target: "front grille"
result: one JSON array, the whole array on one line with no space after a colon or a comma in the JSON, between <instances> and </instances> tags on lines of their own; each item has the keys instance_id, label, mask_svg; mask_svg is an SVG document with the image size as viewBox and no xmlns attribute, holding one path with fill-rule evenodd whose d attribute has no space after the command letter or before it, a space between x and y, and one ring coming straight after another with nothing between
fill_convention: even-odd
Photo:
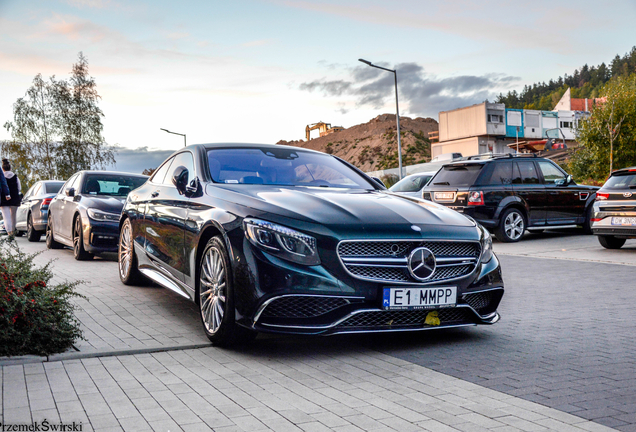
<instances>
[{"instance_id":1,"label":"front grille","mask_svg":"<svg viewBox=\"0 0 636 432\"><path fill-rule=\"evenodd\" d=\"M495 291L487 291L483 292L464 295L464 300L479 313L481 314L481 311L489 307L492 301L495 297Z\"/></svg>"},{"instance_id":2,"label":"front grille","mask_svg":"<svg viewBox=\"0 0 636 432\"><path fill-rule=\"evenodd\" d=\"M294 296L278 297L266 306L261 317L270 318L307 318L320 316L326 314L343 306L350 304L353 300L339 297Z\"/></svg>"},{"instance_id":3,"label":"front grille","mask_svg":"<svg viewBox=\"0 0 636 432\"><path fill-rule=\"evenodd\" d=\"M430 327L424 323L428 314L432 310L408 310L404 311L374 311L362 312L354 315L338 325L338 327L347 327L345 328L359 327L388 328L397 326ZM472 318L472 313L464 308L446 308L437 310L440 321L440 325L444 325L475 322Z\"/></svg>"},{"instance_id":4,"label":"front grille","mask_svg":"<svg viewBox=\"0 0 636 432\"><path fill-rule=\"evenodd\" d=\"M462 277L472 273L476 266L481 252L481 245L477 242L433 241L412 240L414 241L343 241L338 246L337 252L347 270L355 277L366 280L383 282L422 283L412 277L408 268L408 258L413 250L419 247L424 247L430 250L438 261L436 269L432 276L424 282L426 283L443 281Z\"/></svg>"}]
</instances>

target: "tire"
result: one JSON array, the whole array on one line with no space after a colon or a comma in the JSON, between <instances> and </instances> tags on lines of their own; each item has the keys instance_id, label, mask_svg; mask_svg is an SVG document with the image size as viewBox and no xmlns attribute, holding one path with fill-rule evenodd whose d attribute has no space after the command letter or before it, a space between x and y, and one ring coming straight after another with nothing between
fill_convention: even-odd
<instances>
[{"instance_id":1,"label":"tire","mask_svg":"<svg viewBox=\"0 0 636 432\"><path fill-rule=\"evenodd\" d=\"M144 279L138 268L138 262L134 248L131 220L126 218L120 230L118 250L118 264L120 279L124 285L137 285Z\"/></svg>"},{"instance_id":2,"label":"tire","mask_svg":"<svg viewBox=\"0 0 636 432\"><path fill-rule=\"evenodd\" d=\"M583 225L583 230L584 234L592 235L590 234L592 234L591 224L592 225L591 219L593 210L593 206L591 203L586 210L585 215L585 219Z\"/></svg>"},{"instance_id":3,"label":"tire","mask_svg":"<svg viewBox=\"0 0 636 432\"><path fill-rule=\"evenodd\" d=\"M30 214L28 215L27 224L27 229L26 233L27 239L30 242L39 242L41 238L41 232L38 231L34 229L32 219L32 215Z\"/></svg>"},{"instance_id":4,"label":"tire","mask_svg":"<svg viewBox=\"0 0 636 432\"><path fill-rule=\"evenodd\" d=\"M598 238L599 242L604 248L609 249L619 249L626 243L626 239L619 238L612 236L603 235L599 235Z\"/></svg>"},{"instance_id":5,"label":"tire","mask_svg":"<svg viewBox=\"0 0 636 432\"><path fill-rule=\"evenodd\" d=\"M228 346L247 342L255 337L257 333L238 326L235 321L233 282L231 268L226 248L221 237L217 236L210 239L205 247L200 259L198 271L197 302L199 306L199 315L205 332L208 338L215 346Z\"/></svg>"},{"instance_id":6,"label":"tire","mask_svg":"<svg viewBox=\"0 0 636 432\"><path fill-rule=\"evenodd\" d=\"M63 245L59 242L55 241L53 231L53 220L51 215L49 213L46 230L46 245L48 249L62 249Z\"/></svg>"},{"instance_id":7,"label":"tire","mask_svg":"<svg viewBox=\"0 0 636 432\"><path fill-rule=\"evenodd\" d=\"M14 232L14 236L17 237L22 237L24 234L25 233L16 229Z\"/></svg>"},{"instance_id":8,"label":"tire","mask_svg":"<svg viewBox=\"0 0 636 432\"><path fill-rule=\"evenodd\" d=\"M495 230L495 235L498 240L505 243L519 241L522 237L525 231L526 225L525 218L521 211L515 208L510 208L504 212L500 219L499 224Z\"/></svg>"},{"instance_id":9,"label":"tire","mask_svg":"<svg viewBox=\"0 0 636 432\"><path fill-rule=\"evenodd\" d=\"M93 258L93 254L90 253L85 250L83 240L83 235L82 224L80 216L76 216L73 226L73 248L74 258L79 261L89 260Z\"/></svg>"}]
</instances>

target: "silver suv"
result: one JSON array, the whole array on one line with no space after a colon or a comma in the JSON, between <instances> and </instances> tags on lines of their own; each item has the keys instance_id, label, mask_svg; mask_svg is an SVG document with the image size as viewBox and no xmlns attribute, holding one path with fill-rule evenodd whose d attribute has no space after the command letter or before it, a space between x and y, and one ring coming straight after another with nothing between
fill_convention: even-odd
<instances>
[{"instance_id":1,"label":"silver suv","mask_svg":"<svg viewBox=\"0 0 636 432\"><path fill-rule=\"evenodd\" d=\"M600 243L604 247L610 249L617 249L622 247L628 238L636 238L636 167L630 167L614 171L596 195L592 219L592 233L597 235Z\"/></svg>"}]
</instances>

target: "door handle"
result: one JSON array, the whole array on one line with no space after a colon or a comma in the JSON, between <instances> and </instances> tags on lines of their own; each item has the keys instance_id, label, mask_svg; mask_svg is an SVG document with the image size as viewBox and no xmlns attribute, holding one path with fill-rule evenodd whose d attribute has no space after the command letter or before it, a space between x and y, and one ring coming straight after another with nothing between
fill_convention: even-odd
<instances>
[{"instance_id":1,"label":"door handle","mask_svg":"<svg viewBox=\"0 0 636 432\"><path fill-rule=\"evenodd\" d=\"M158 196L159 195L159 191L156 191L151 193L151 197L154 198Z\"/></svg>"}]
</instances>

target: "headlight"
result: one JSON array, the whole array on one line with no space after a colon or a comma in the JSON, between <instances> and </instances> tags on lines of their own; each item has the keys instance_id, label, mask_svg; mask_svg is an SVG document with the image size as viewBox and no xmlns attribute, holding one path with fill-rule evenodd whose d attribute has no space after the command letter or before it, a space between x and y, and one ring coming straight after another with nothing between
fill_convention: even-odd
<instances>
[{"instance_id":1,"label":"headlight","mask_svg":"<svg viewBox=\"0 0 636 432\"><path fill-rule=\"evenodd\" d=\"M490 261L493 257L492 242L492 237L489 231L485 227L480 226L483 233L483 236L481 241L482 245L482 249L481 260L482 263L486 263Z\"/></svg>"},{"instance_id":2,"label":"headlight","mask_svg":"<svg viewBox=\"0 0 636 432\"><path fill-rule=\"evenodd\" d=\"M113 221L117 222L120 218L120 214L110 213L99 210L89 208L87 211L88 216L92 219L98 221Z\"/></svg>"},{"instance_id":3,"label":"headlight","mask_svg":"<svg viewBox=\"0 0 636 432\"><path fill-rule=\"evenodd\" d=\"M320 265L320 259L317 252L316 239L310 236L280 225L274 224L266 221L254 219L244 219L244 229L247 237L252 244L266 251L271 254L284 259L301 264L308 265Z\"/></svg>"}]
</instances>

